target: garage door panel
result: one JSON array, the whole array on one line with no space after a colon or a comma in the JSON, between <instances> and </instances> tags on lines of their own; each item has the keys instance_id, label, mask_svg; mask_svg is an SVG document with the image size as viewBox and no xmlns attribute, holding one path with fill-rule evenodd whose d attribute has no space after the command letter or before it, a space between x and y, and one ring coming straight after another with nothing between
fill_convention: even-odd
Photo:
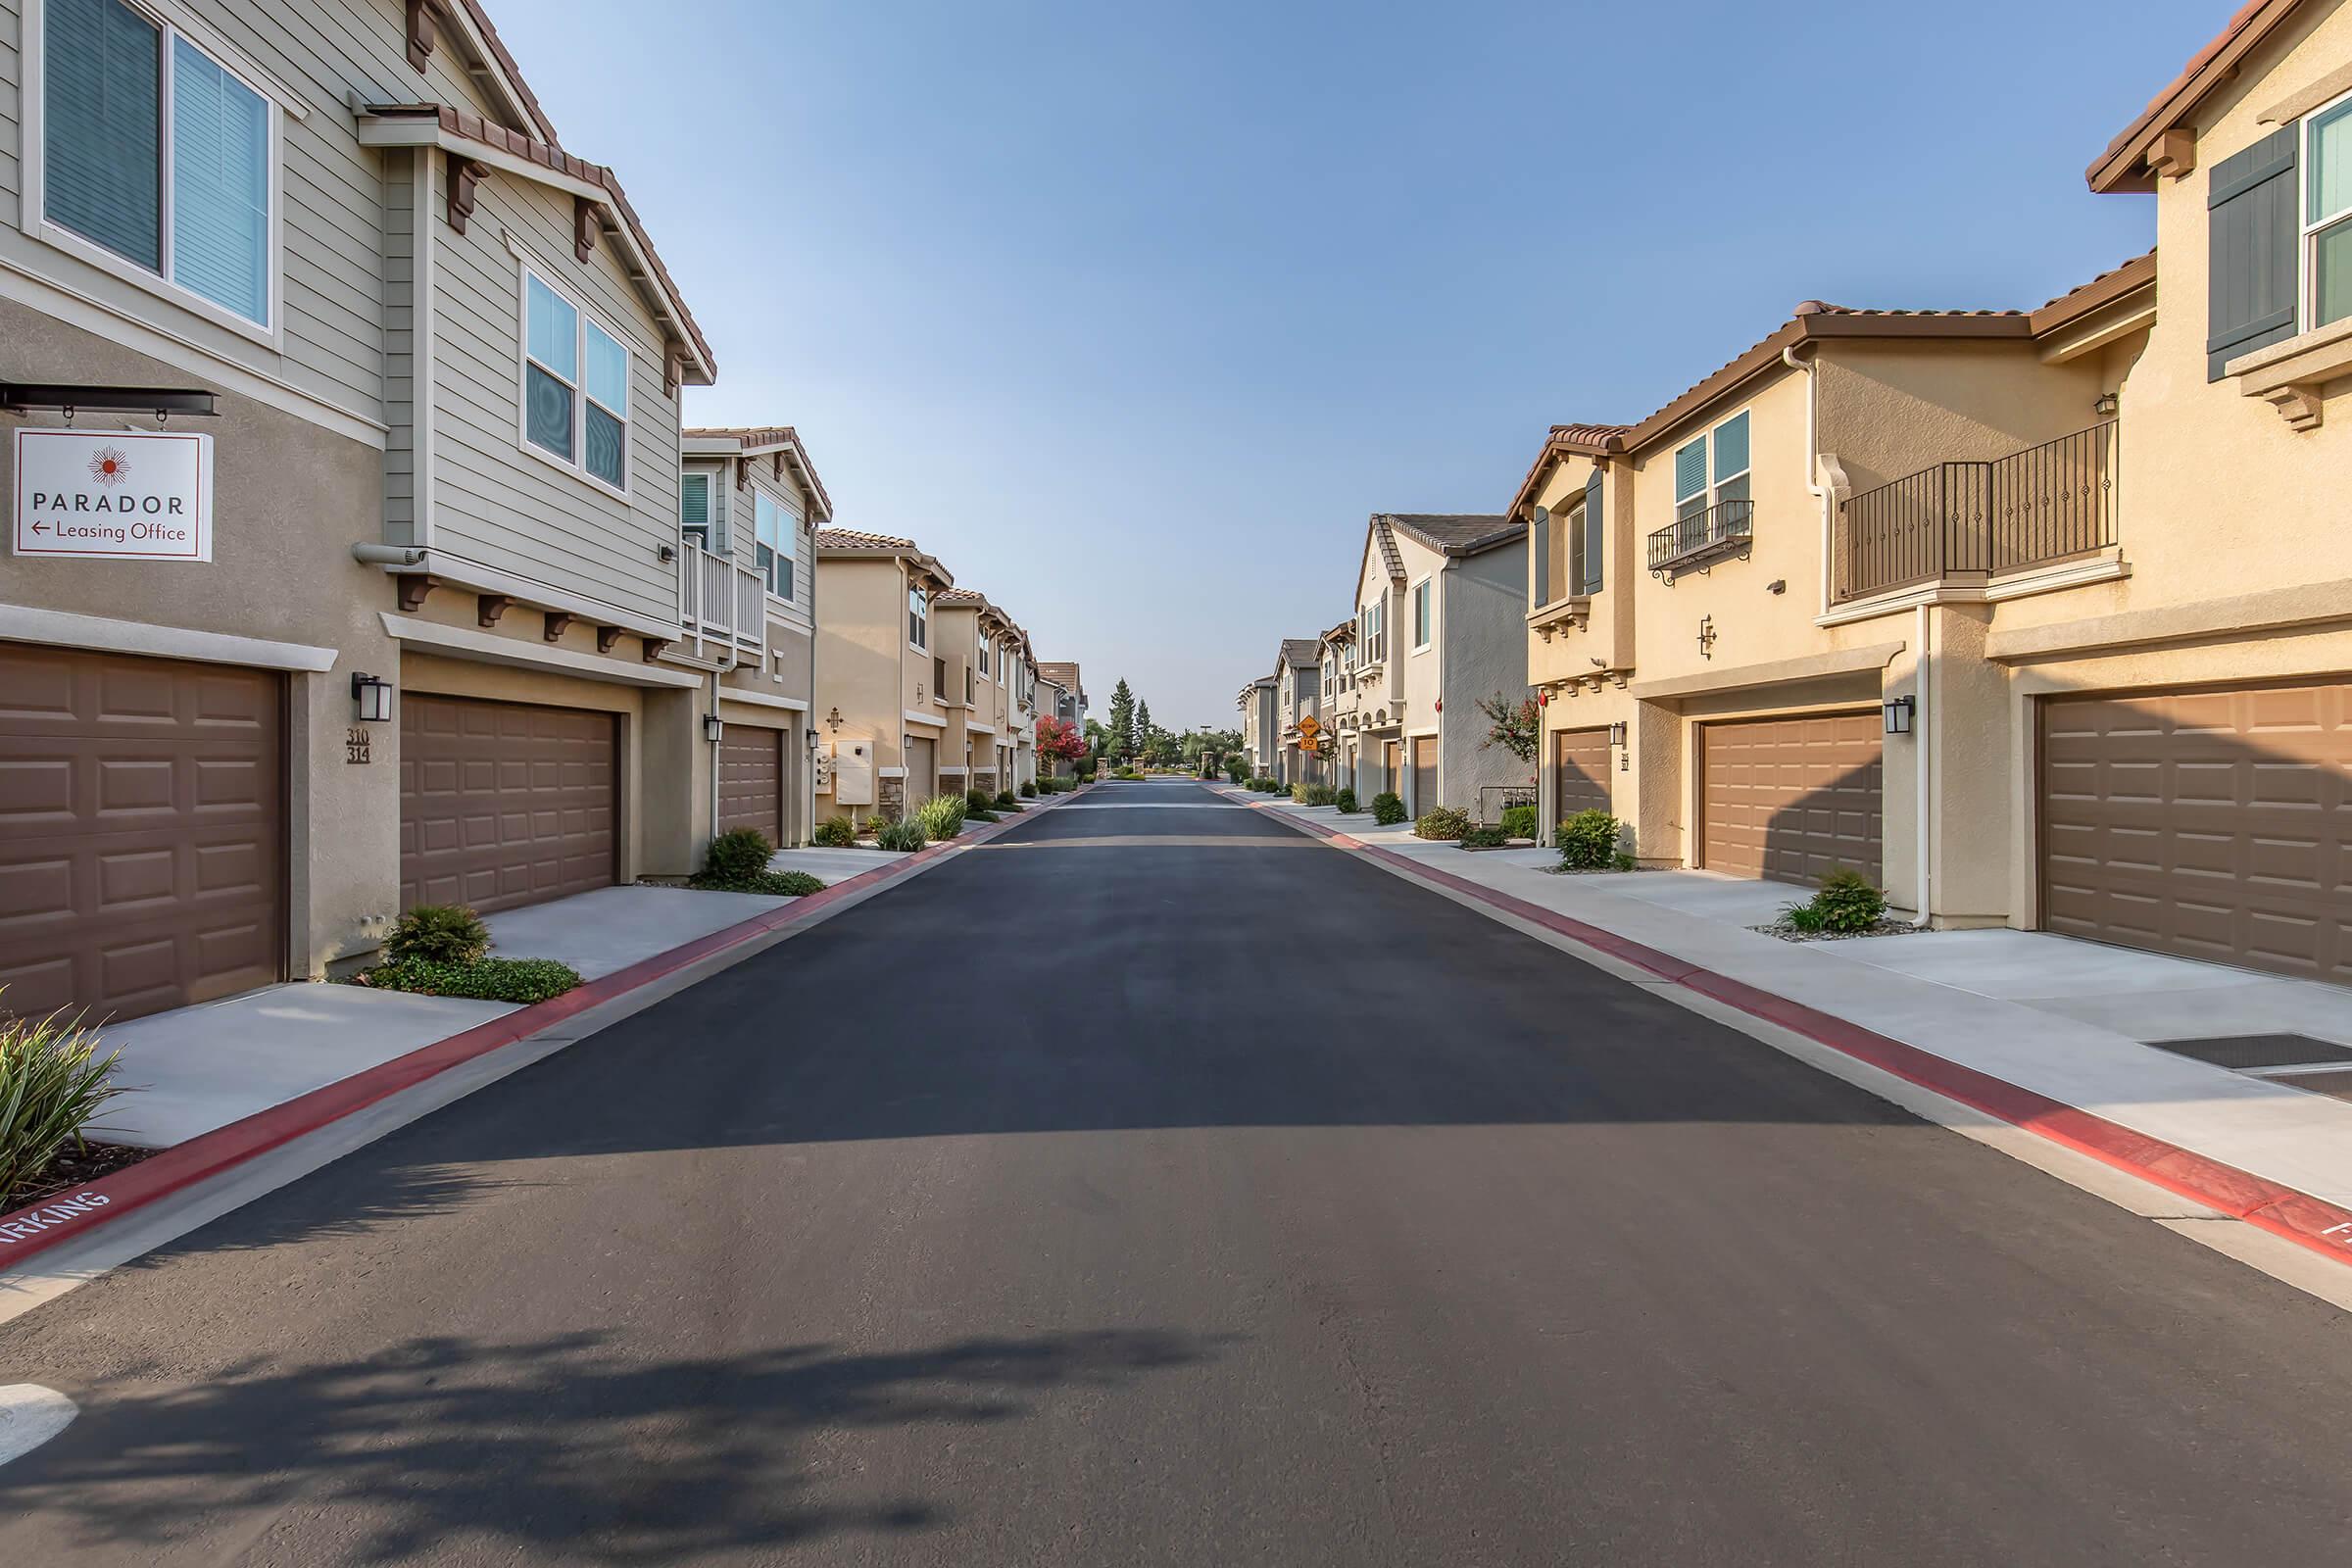
<instances>
[{"instance_id":1,"label":"garage door panel","mask_svg":"<svg viewBox=\"0 0 2352 1568\"><path fill-rule=\"evenodd\" d=\"M1720 872L1809 883L1841 866L1877 880L1883 856L1882 735L1876 711L1723 722L1702 727L1702 863Z\"/></svg>"},{"instance_id":2,"label":"garage door panel","mask_svg":"<svg viewBox=\"0 0 2352 1568\"><path fill-rule=\"evenodd\" d=\"M616 727L611 713L412 694L404 701L402 716L402 905L461 903L488 912L612 884L614 877Z\"/></svg>"},{"instance_id":3,"label":"garage door panel","mask_svg":"<svg viewBox=\"0 0 2352 1568\"><path fill-rule=\"evenodd\" d=\"M0 647L0 979L12 1009L85 1008L95 1017L123 1017L223 996L283 978L284 911L283 752L280 678L270 672L17 645Z\"/></svg>"},{"instance_id":4,"label":"garage door panel","mask_svg":"<svg viewBox=\"0 0 2352 1568\"><path fill-rule=\"evenodd\" d=\"M2052 930L2289 974L2352 983L2352 956L2342 912L2352 896L2352 808L2345 780L2352 775L2352 684L2334 683L2042 701L2043 766L2040 787L2044 924Z\"/></svg>"}]
</instances>

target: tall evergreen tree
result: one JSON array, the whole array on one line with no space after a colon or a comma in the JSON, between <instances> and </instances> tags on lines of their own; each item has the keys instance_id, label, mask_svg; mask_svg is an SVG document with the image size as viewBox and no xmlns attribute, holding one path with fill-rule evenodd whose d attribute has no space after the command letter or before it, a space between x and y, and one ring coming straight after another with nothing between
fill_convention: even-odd
<instances>
[{"instance_id":1,"label":"tall evergreen tree","mask_svg":"<svg viewBox=\"0 0 2352 1568\"><path fill-rule=\"evenodd\" d=\"M1115 757L1125 758L1133 756L1136 743L1136 724L1135 700L1127 682L1122 678L1116 682L1111 699L1107 729L1109 744Z\"/></svg>"},{"instance_id":2,"label":"tall evergreen tree","mask_svg":"<svg viewBox=\"0 0 2352 1568\"><path fill-rule=\"evenodd\" d=\"M1136 749L1139 754L1148 755L1158 731L1152 719L1148 702L1138 701L1136 711L1135 727L1136 735Z\"/></svg>"}]
</instances>

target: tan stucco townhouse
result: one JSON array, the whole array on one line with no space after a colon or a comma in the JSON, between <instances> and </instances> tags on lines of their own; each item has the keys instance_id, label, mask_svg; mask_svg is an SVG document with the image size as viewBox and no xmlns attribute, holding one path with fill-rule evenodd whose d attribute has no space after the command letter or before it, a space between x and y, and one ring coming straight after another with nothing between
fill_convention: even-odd
<instances>
[{"instance_id":1,"label":"tan stucco townhouse","mask_svg":"<svg viewBox=\"0 0 2352 1568\"><path fill-rule=\"evenodd\" d=\"M961 757L945 755L951 710L943 691L949 671L936 640L937 597L955 587L947 568L908 539L843 529L825 529L815 535L818 596L825 608L816 636L814 711L820 725L815 808L819 820L841 812L859 822L899 816L944 790L964 790Z\"/></svg>"},{"instance_id":2,"label":"tan stucco townhouse","mask_svg":"<svg viewBox=\"0 0 2352 1568\"><path fill-rule=\"evenodd\" d=\"M941 738L943 789L954 794L975 789L993 798L1002 790L1016 788L1017 739L1015 729L1019 709L1014 672L1028 662L1026 635L1002 609L974 590L951 587L934 596L933 641L949 723Z\"/></svg>"},{"instance_id":3,"label":"tan stucco townhouse","mask_svg":"<svg viewBox=\"0 0 2352 1568\"><path fill-rule=\"evenodd\" d=\"M2351 979L2352 551L2341 397L2352 363L2352 264L2330 247L2352 230L2352 12L2321 3L2248 6L2091 168L2095 189L2156 191L2158 249L2031 313L1867 312L1810 305L1766 340L1639 424L1555 429L1514 504L1538 530L1528 589L1529 670L1545 695L1545 820L1599 803L1629 821L1643 860L1808 882L1838 864L1879 877L1903 907L1942 925L2012 924L2318 978Z\"/></svg>"},{"instance_id":4,"label":"tan stucco townhouse","mask_svg":"<svg viewBox=\"0 0 2352 1568\"><path fill-rule=\"evenodd\" d=\"M691 783L703 672L663 658L680 641L678 389L712 379L712 355L612 172L570 154L474 0L424 7L367 0L277 28L226 0L6 0L13 48L0 53L0 380L10 383L0 475L12 498L10 555L0 586L0 977L16 1009L70 1005L124 1017L356 963L404 906L457 900L490 910L695 863ZM109 536L39 515L33 490L118 506L184 506L210 528ZM170 150L196 135L214 152L199 174Z\"/></svg>"}]
</instances>

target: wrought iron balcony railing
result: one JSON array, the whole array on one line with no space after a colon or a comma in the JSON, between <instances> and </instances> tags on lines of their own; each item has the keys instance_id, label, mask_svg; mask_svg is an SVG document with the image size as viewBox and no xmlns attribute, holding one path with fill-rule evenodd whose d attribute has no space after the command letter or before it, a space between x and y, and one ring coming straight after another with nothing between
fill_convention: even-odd
<instances>
[{"instance_id":1,"label":"wrought iron balcony railing","mask_svg":"<svg viewBox=\"0 0 2352 1568\"><path fill-rule=\"evenodd\" d=\"M1647 535L1647 566L1653 575L1664 577L1698 568L1726 555L1746 553L1752 542L1752 500L1727 500L1683 517Z\"/></svg>"},{"instance_id":2,"label":"wrought iron balcony railing","mask_svg":"<svg viewBox=\"0 0 2352 1568\"><path fill-rule=\"evenodd\" d=\"M1835 555L1834 595L1840 604L1915 585L1955 578L1984 580L2090 554L2118 543L2116 478L2119 430L2114 420L1989 462L1946 462L1849 498L1840 505Z\"/></svg>"}]
</instances>

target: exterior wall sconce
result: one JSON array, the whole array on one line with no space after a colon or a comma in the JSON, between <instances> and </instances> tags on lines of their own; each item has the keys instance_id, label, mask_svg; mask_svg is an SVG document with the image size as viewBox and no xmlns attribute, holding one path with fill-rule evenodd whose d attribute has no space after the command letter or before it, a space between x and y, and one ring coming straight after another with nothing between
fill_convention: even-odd
<instances>
[{"instance_id":1,"label":"exterior wall sconce","mask_svg":"<svg viewBox=\"0 0 2352 1568\"><path fill-rule=\"evenodd\" d=\"M658 559L664 564L676 562L677 552L674 546L664 543L658 546Z\"/></svg>"},{"instance_id":2,"label":"exterior wall sconce","mask_svg":"<svg viewBox=\"0 0 2352 1568\"><path fill-rule=\"evenodd\" d=\"M1884 733L1891 735L1902 735L1912 733L1915 710L1915 699L1909 695L1886 699L1884 704Z\"/></svg>"},{"instance_id":3,"label":"exterior wall sconce","mask_svg":"<svg viewBox=\"0 0 2352 1568\"><path fill-rule=\"evenodd\" d=\"M703 731L706 741L714 745L720 742L723 734L723 722L719 715L706 712L703 716Z\"/></svg>"},{"instance_id":4,"label":"exterior wall sconce","mask_svg":"<svg viewBox=\"0 0 2352 1568\"><path fill-rule=\"evenodd\" d=\"M368 723L388 722L392 716L393 687L391 682L367 673L355 672L352 677L352 693L359 721Z\"/></svg>"},{"instance_id":5,"label":"exterior wall sconce","mask_svg":"<svg viewBox=\"0 0 2352 1568\"><path fill-rule=\"evenodd\" d=\"M814 752L820 745L822 739L812 726L804 730L805 745L810 752Z\"/></svg>"},{"instance_id":6,"label":"exterior wall sconce","mask_svg":"<svg viewBox=\"0 0 2352 1568\"><path fill-rule=\"evenodd\" d=\"M2103 392L2094 400L2093 413L2104 417L2111 417L2118 414L2120 407L2120 398L2116 392Z\"/></svg>"},{"instance_id":7,"label":"exterior wall sconce","mask_svg":"<svg viewBox=\"0 0 2352 1568\"><path fill-rule=\"evenodd\" d=\"M1624 721L1610 723L1608 730L1608 744L1615 748L1623 748L1627 743L1627 726Z\"/></svg>"}]
</instances>

